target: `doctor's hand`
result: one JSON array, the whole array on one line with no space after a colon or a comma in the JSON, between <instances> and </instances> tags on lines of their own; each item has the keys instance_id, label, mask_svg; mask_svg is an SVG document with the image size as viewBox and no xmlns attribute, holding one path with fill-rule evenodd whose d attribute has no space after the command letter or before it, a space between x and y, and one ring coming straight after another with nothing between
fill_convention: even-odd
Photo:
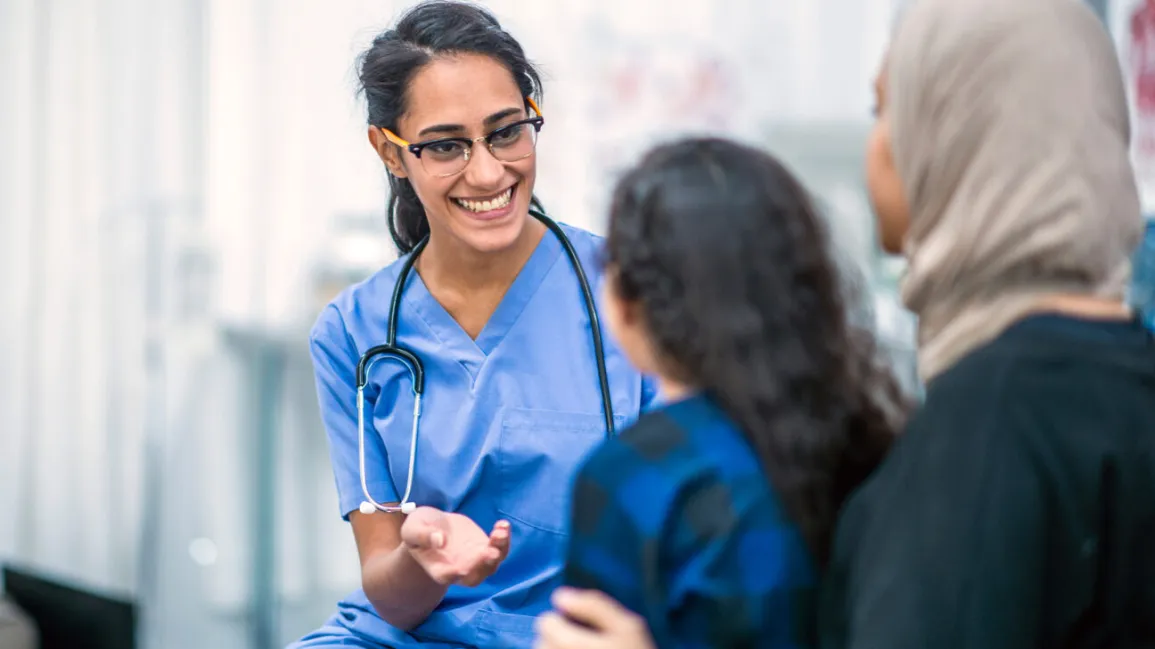
<instances>
[{"instance_id":1,"label":"doctor's hand","mask_svg":"<svg viewBox=\"0 0 1155 649\"><path fill-rule=\"evenodd\" d=\"M472 587L477 585L493 574L508 554L510 539L510 524L506 521L498 521L489 535L471 519L461 514L444 512L430 507L420 507L407 516L401 528L401 541L408 551L434 581L443 585L459 584Z\"/></svg>"},{"instance_id":2,"label":"doctor's hand","mask_svg":"<svg viewBox=\"0 0 1155 649\"><path fill-rule=\"evenodd\" d=\"M537 636L534 649L653 649L655 645L646 622L639 616L622 606L612 598L599 591L558 588L553 597L554 611L541 615L536 622Z\"/></svg>"}]
</instances>

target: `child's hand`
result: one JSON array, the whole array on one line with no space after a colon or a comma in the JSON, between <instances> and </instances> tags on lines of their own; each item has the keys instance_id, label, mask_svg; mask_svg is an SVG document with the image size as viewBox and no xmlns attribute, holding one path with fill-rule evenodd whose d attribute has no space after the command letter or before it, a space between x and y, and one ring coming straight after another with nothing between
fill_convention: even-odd
<instances>
[{"instance_id":1,"label":"child's hand","mask_svg":"<svg viewBox=\"0 0 1155 649\"><path fill-rule=\"evenodd\" d=\"M537 622L537 638L534 649L654 649L654 644L648 628L644 620L603 593L596 591L581 591L562 588L555 592L553 601L556 611L541 615Z\"/></svg>"}]
</instances>

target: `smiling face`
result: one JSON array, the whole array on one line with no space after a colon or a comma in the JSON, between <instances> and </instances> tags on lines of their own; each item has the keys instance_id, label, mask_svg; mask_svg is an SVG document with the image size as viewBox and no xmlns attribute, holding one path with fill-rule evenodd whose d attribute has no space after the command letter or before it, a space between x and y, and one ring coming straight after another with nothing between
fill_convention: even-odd
<instances>
[{"instance_id":1,"label":"smiling face","mask_svg":"<svg viewBox=\"0 0 1155 649\"><path fill-rule=\"evenodd\" d=\"M429 158L425 163L411 152L389 142L378 129L369 134L379 154L394 175L410 180L429 220L432 239L455 240L458 245L481 252L493 252L507 249L517 242L525 229L536 172L536 154L509 163L496 159L483 141L474 142L466 167L460 172L443 178L429 171L445 149L436 145L423 150L420 156ZM445 138L480 138L506 125L527 118L526 102L508 69L491 57L473 54L438 56L413 76L406 93L406 109L397 122L397 136L414 144Z\"/></svg>"}]
</instances>

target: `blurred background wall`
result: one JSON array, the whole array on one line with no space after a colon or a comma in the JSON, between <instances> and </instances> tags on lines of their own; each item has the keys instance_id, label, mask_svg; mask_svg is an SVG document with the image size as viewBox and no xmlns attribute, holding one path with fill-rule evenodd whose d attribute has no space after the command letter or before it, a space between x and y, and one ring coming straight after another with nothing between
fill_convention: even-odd
<instances>
[{"instance_id":1,"label":"blurred background wall","mask_svg":"<svg viewBox=\"0 0 1155 649\"><path fill-rule=\"evenodd\" d=\"M0 559L96 590L142 601L144 647L278 647L320 623L360 578L351 532L339 519L307 354L307 329L330 296L394 258L384 223L385 182L380 163L366 142L363 107L355 98L354 58L409 2L381 0L0 0L0 392ZM904 377L911 377L913 322L893 298L901 263L878 256L862 183L861 160L870 118L872 80L893 18L892 0L809 0L802 2L651 0L495 0L487 3L546 72L545 128L539 147L539 194L557 219L601 232L608 189L619 169L655 141L689 133L719 132L769 147L797 169L824 204L845 259L867 280L880 328ZM1132 3L1098 3L1122 34Z\"/></svg>"}]
</instances>

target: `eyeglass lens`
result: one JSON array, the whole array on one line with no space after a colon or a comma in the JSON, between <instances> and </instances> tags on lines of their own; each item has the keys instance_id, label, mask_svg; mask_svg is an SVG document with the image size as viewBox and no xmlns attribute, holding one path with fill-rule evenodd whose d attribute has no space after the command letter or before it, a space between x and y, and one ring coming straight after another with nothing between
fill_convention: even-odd
<instances>
[{"instance_id":1,"label":"eyeglass lens","mask_svg":"<svg viewBox=\"0 0 1155 649\"><path fill-rule=\"evenodd\" d=\"M489 150L496 159L505 162L511 162L526 158L533 153L536 145L537 131L533 123L517 123L494 131L487 138ZM473 143L464 140L447 140L433 143L422 148L420 159L427 173L437 176L448 176L459 172L467 166Z\"/></svg>"}]
</instances>

